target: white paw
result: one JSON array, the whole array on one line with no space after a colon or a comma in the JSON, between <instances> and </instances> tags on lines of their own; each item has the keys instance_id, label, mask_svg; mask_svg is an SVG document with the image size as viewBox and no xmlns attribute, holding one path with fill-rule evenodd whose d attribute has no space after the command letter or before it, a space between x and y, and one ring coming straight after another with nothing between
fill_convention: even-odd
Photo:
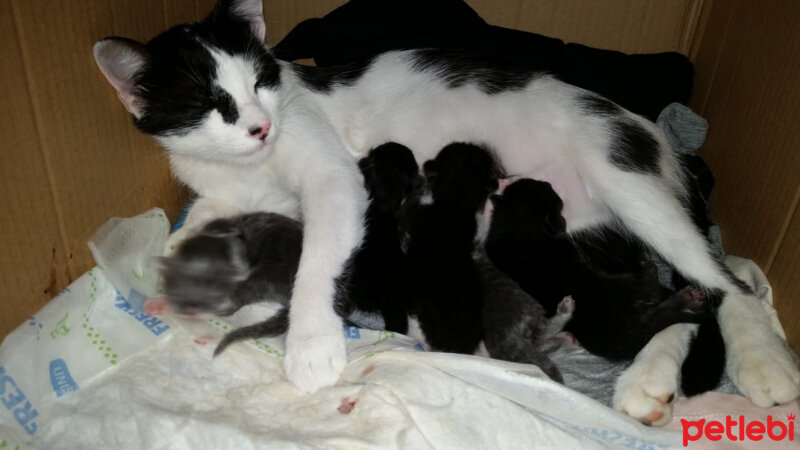
<instances>
[{"instance_id":1,"label":"white paw","mask_svg":"<svg viewBox=\"0 0 800 450\"><path fill-rule=\"evenodd\" d=\"M672 401L677 388L677 371L674 361L668 358L658 358L654 360L634 362L620 377L616 384L614 398L614 408L643 423L655 426L661 426L670 422L672 417Z\"/></svg>"},{"instance_id":2,"label":"white paw","mask_svg":"<svg viewBox=\"0 0 800 450\"><path fill-rule=\"evenodd\" d=\"M759 406L765 407L788 402L800 397L800 370L785 345L775 336L774 342L757 347L753 346L738 350L734 348L728 354L728 373L741 392Z\"/></svg>"},{"instance_id":3,"label":"white paw","mask_svg":"<svg viewBox=\"0 0 800 450\"><path fill-rule=\"evenodd\" d=\"M341 327L337 327L336 333L317 333L293 334L291 327L286 337L286 351L284 359L284 368L288 380L304 392L312 393L321 388L333 385L338 381L339 377L347 362L345 340Z\"/></svg>"}]
</instances>

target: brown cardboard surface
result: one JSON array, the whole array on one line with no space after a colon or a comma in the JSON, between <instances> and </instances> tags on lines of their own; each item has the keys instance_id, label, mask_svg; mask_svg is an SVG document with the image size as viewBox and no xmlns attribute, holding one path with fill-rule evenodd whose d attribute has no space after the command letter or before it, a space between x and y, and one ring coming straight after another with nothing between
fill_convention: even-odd
<instances>
[{"instance_id":1,"label":"brown cardboard surface","mask_svg":"<svg viewBox=\"0 0 800 450\"><path fill-rule=\"evenodd\" d=\"M787 338L795 350L800 352L800 224L800 209L796 206L790 220L784 237L771 267L767 275L773 286L775 303L787 334ZM796 197L800 201L800 189L798 189Z\"/></svg>"},{"instance_id":2,"label":"brown cardboard surface","mask_svg":"<svg viewBox=\"0 0 800 450\"><path fill-rule=\"evenodd\" d=\"M725 246L729 252L752 258L768 271L779 248L789 215L793 211L800 179L800 129L796 125L800 119L800 91L796 88L800 75L800 2L773 2L759 3L738 1L714 3L704 37L696 57L697 81L693 105L710 123L708 139L702 151L717 178L717 183L712 199L712 215L721 223Z\"/></svg>"},{"instance_id":3,"label":"brown cardboard surface","mask_svg":"<svg viewBox=\"0 0 800 450\"><path fill-rule=\"evenodd\" d=\"M618 50L630 53L645 53L669 51L688 51L688 46L694 33L701 0L654 0L650 1L634 0L601 1L589 0L572 0L562 1L536 0L520 2L516 28L556 37L569 42L576 42L601 48Z\"/></svg>"},{"instance_id":4,"label":"brown cardboard surface","mask_svg":"<svg viewBox=\"0 0 800 450\"><path fill-rule=\"evenodd\" d=\"M3 138L0 153L0 289L0 336L11 330L43 305L68 282L63 238L57 215L53 214L55 203L48 176L48 167L38 139L38 131L29 94L29 88L23 68L22 51L19 44L11 2L0 2L0 52L3 62L0 66L0 90L5 97L0 103L0 134Z\"/></svg>"},{"instance_id":5,"label":"brown cardboard surface","mask_svg":"<svg viewBox=\"0 0 800 450\"><path fill-rule=\"evenodd\" d=\"M775 288L775 303L789 335L789 341L796 350L800 350L800 256L800 219L797 214L800 197L800 112L800 92L797 85L800 78L800 3L789 1L764 2L734 1L717 1L711 6L702 39L693 54L697 71L693 107L710 122L709 135L702 152L718 180L711 202L712 215L721 225L725 247L728 252L754 259L764 269Z\"/></svg>"}]
</instances>

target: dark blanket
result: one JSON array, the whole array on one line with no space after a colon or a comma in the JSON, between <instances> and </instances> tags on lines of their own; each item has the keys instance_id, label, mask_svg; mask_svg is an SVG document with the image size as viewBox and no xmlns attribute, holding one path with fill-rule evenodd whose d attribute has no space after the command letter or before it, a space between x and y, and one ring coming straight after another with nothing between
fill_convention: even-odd
<instances>
[{"instance_id":1,"label":"dark blanket","mask_svg":"<svg viewBox=\"0 0 800 450\"><path fill-rule=\"evenodd\" d=\"M628 109L655 121L662 109L672 102L687 103L691 92L694 67L686 57L678 53L643 54L629 55L620 52L597 49L536 34L489 25L462 0L352 0L322 18L309 19L298 24L274 49L276 56L285 60L313 58L318 67L344 65L366 59L388 50L423 48L437 48L481 55L540 71L548 71L564 81L601 94Z\"/></svg>"}]
</instances>

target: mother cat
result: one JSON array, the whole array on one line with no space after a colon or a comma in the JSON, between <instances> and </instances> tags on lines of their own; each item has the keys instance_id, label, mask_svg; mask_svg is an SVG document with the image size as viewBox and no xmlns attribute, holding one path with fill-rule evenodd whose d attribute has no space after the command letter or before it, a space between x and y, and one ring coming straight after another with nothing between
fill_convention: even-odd
<instances>
[{"instance_id":1,"label":"mother cat","mask_svg":"<svg viewBox=\"0 0 800 450\"><path fill-rule=\"evenodd\" d=\"M200 195L182 230L171 237L170 246L210 219L242 212L272 211L304 219L304 248L295 284L284 365L288 379L306 392L335 383L347 359L340 319L333 311L334 281L363 236L362 223L367 198L356 162L368 149L391 140L412 148L418 161L430 160L440 148L453 141L471 141L492 147L504 168L518 175L549 181L564 201L564 214L570 232L590 231L598 225L616 222L652 247L689 279L708 289L725 293L719 316L728 351L728 372L740 389L761 406L792 400L799 395L800 373L783 341L770 330L765 314L749 289L709 253L706 241L683 207L686 195L683 171L660 131L651 123L598 96L543 74L433 50L389 52L359 66L338 70L309 68L275 60L263 43L265 32L261 0L222 0L203 22L175 26L144 45L124 38L106 38L94 46L95 60L140 130L153 136L167 149L174 174ZM693 325L679 325L661 332L643 351L618 384L616 406L637 419L658 423L669 419L669 396L676 391L678 372Z\"/></svg>"}]
</instances>

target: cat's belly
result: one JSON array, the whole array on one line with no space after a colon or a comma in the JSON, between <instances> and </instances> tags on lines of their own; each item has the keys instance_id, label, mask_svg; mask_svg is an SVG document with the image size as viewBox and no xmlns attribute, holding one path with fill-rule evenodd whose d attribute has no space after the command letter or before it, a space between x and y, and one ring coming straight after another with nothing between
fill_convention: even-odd
<instances>
[{"instance_id":1,"label":"cat's belly","mask_svg":"<svg viewBox=\"0 0 800 450\"><path fill-rule=\"evenodd\" d=\"M574 136L570 128L574 127L567 114L528 107L510 107L499 99L487 98L486 94L466 92L456 100L424 103L405 114L400 106L382 114L367 113L354 115L343 136L346 145L356 157L362 157L372 148L385 142L394 141L405 145L411 149L418 163L434 158L441 148L452 142L469 142L487 146L494 151L506 173L514 178L532 178L549 182L564 202L564 215L569 230L573 231L608 221L610 215L607 208L592 195L591 186L581 176L579 168L575 163L575 156L581 154L577 142L585 141L585 136Z\"/></svg>"}]
</instances>

